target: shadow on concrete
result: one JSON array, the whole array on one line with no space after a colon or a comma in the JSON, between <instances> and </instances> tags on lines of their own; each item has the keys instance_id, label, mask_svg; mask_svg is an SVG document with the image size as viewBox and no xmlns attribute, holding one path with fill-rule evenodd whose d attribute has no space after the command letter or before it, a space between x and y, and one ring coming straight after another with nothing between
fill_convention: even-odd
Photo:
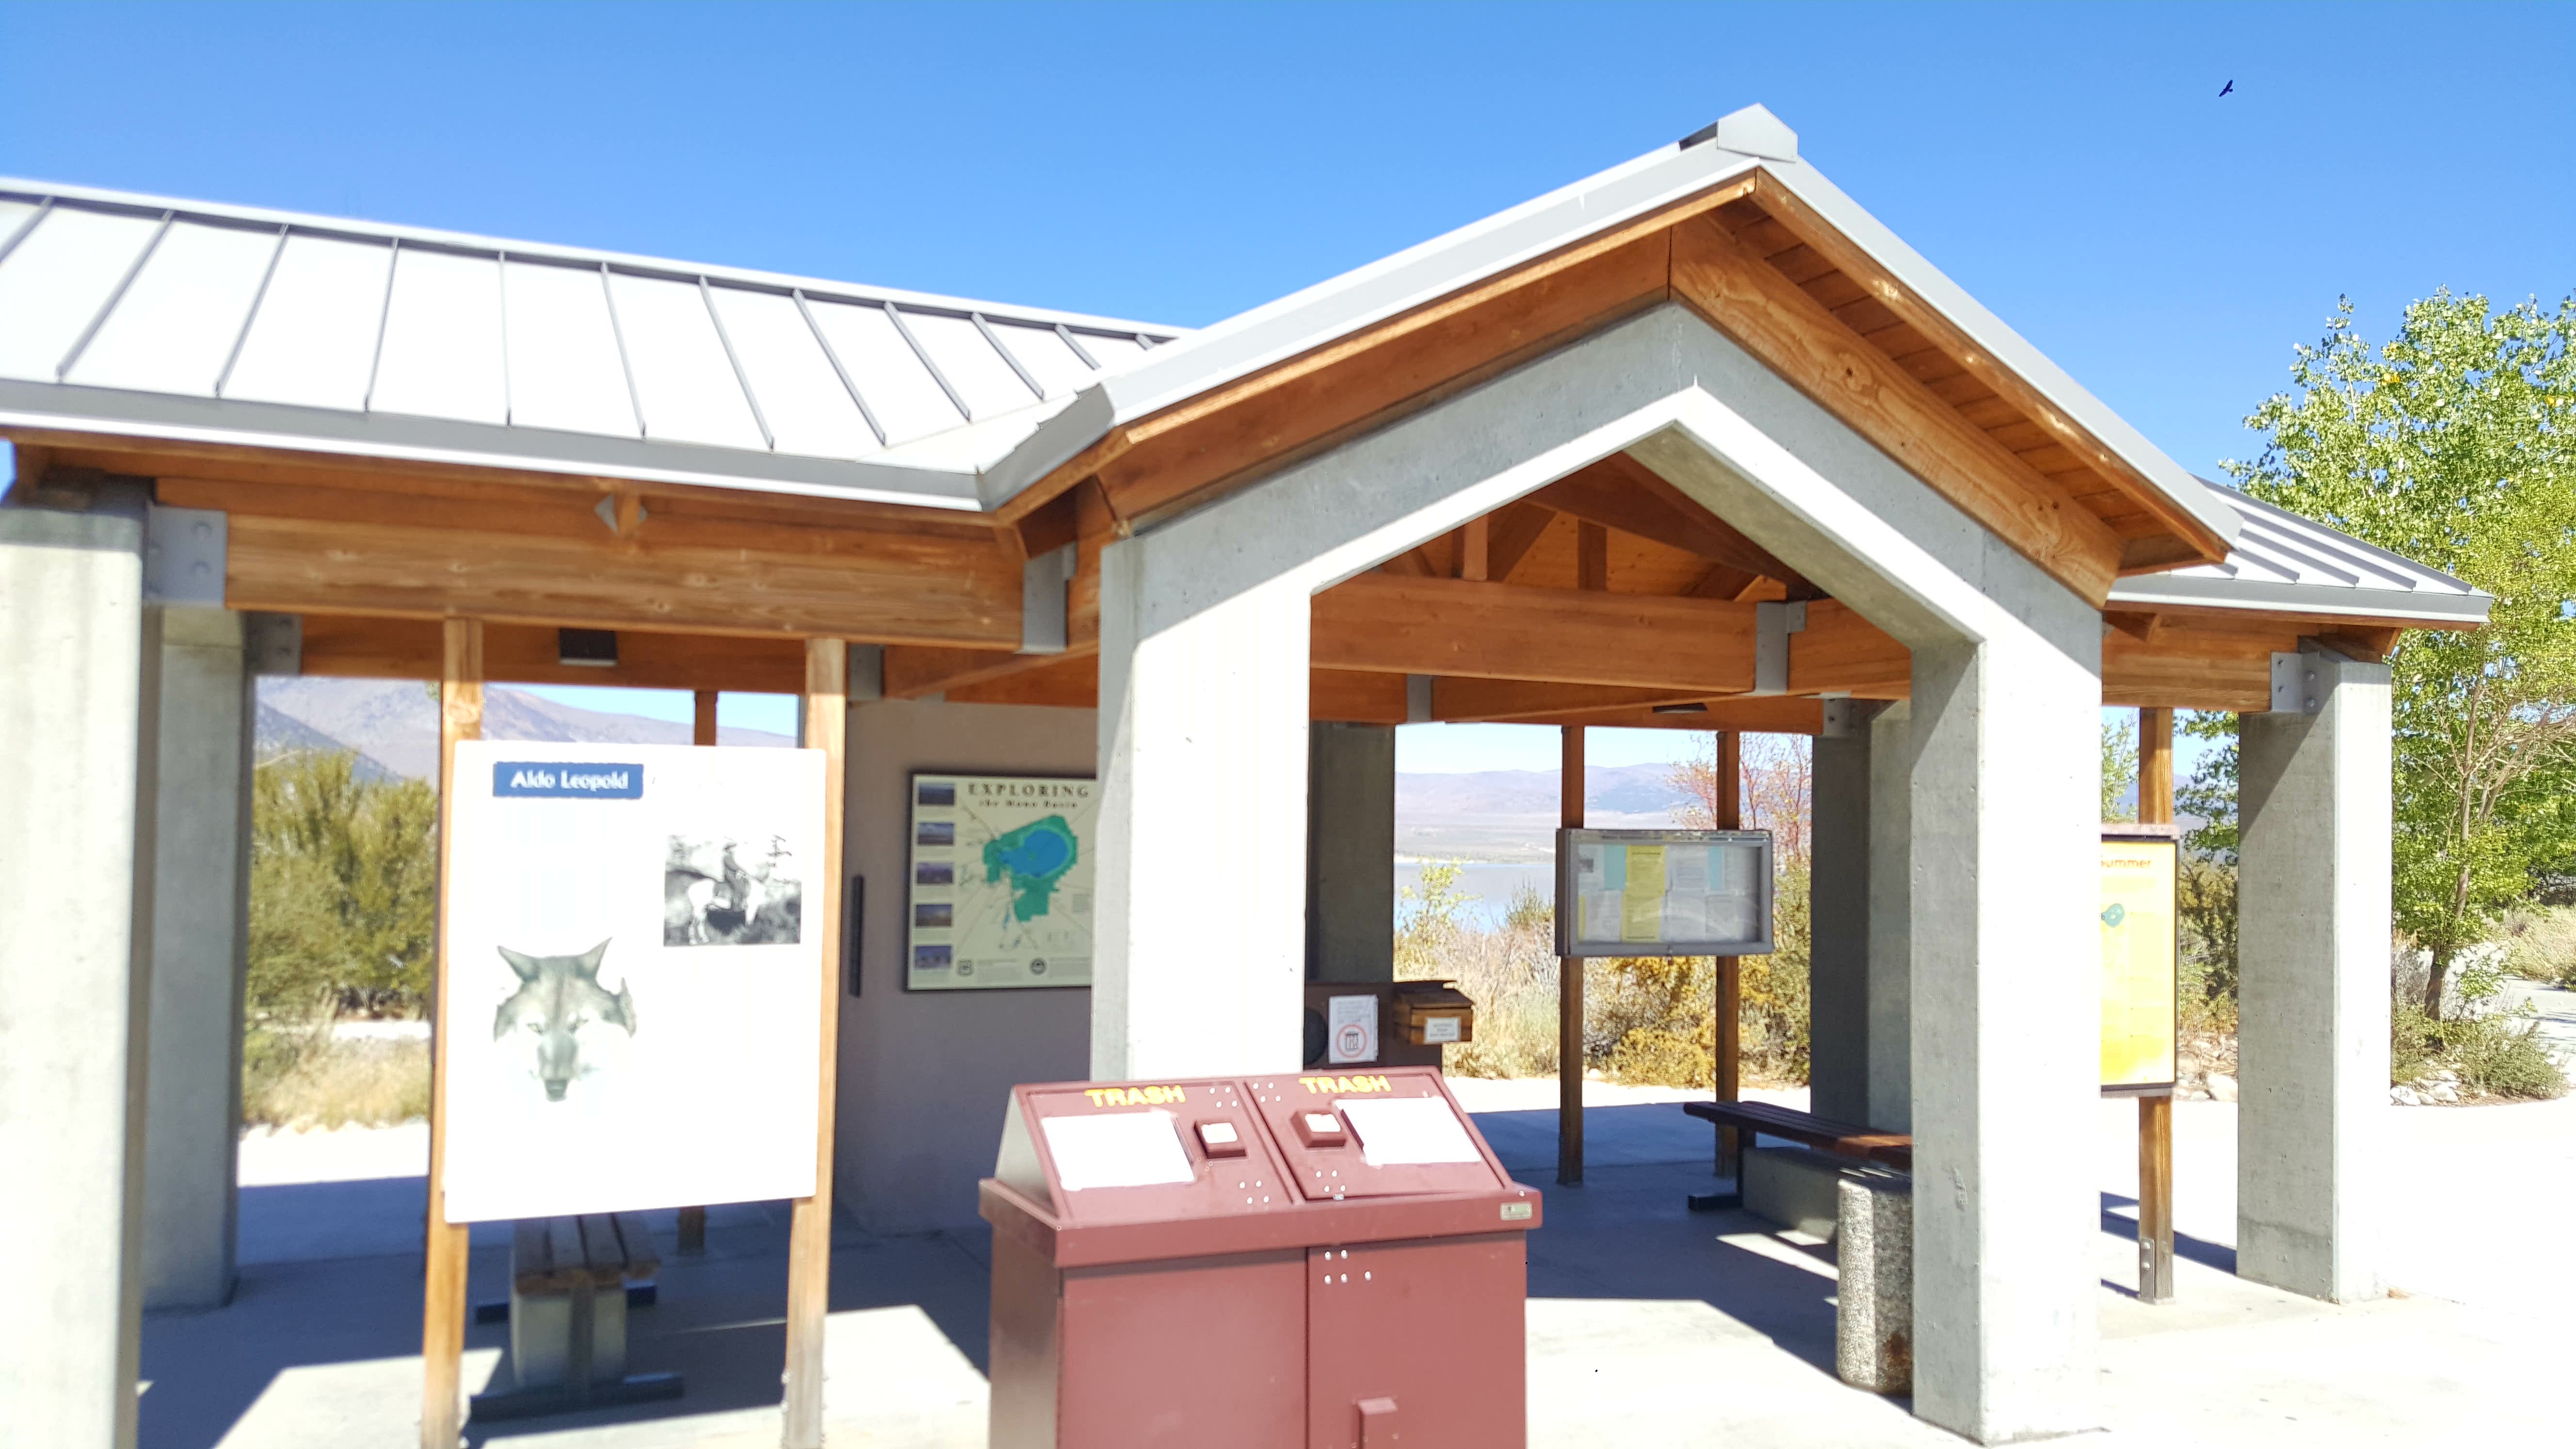
<instances>
[{"instance_id":1,"label":"shadow on concrete","mask_svg":"<svg viewBox=\"0 0 2576 1449\"><path fill-rule=\"evenodd\" d=\"M2233 1275L2237 1272L2237 1250L2232 1246L2210 1242L2177 1232L2175 1238L2175 1256ZM2138 1199L2104 1191L2101 1195L2101 1227L2106 1234L2130 1241L2136 1241Z\"/></svg>"},{"instance_id":2,"label":"shadow on concrete","mask_svg":"<svg viewBox=\"0 0 2576 1449\"><path fill-rule=\"evenodd\" d=\"M297 1370L389 1360L383 1370L418 1392L425 1180L400 1178L245 1189L242 1194L243 1263L235 1298L223 1309L152 1314L144 1326L141 1449L212 1449L259 1407L261 1442L332 1443L333 1389L294 1385ZM706 1253L676 1257L676 1212L646 1213L665 1252L657 1305L630 1314L629 1372L680 1372L688 1388L681 1400L466 1428L469 1445L501 1436L773 1406L781 1401L789 1206L781 1201L711 1208ZM983 1233L880 1239L842 1221L834 1231L831 1311L914 1305L981 1371L985 1361L989 1240ZM508 1296L508 1225L478 1226L469 1271L469 1300L478 1303ZM488 1387L472 1365L476 1350L499 1351L488 1386L510 1386L506 1323L468 1326L469 1392Z\"/></svg>"},{"instance_id":3,"label":"shadow on concrete","mask_svg":"<svg viewBox=\"0 0 2576 1449\"><path fill-rule=\"evenodd\" d=\"M1835 1371L1834 1257L1831 1247L1795 1244L1772 1224L1739 1210L1693 1214L1685 1197L1730 1184L1714 1175L1714 1129L1675 1103L1589 1108L1584 1117L1585 1181L1573 1187L1557 1184L1557 1114L1551 1110L1479 1113L1476 1124L1515 1178L1545 1194L1544 1226L1529 1239L1529 1292L1535 1298L1701 1301L1830 1377Z\"/></svg>"}]
</instances>

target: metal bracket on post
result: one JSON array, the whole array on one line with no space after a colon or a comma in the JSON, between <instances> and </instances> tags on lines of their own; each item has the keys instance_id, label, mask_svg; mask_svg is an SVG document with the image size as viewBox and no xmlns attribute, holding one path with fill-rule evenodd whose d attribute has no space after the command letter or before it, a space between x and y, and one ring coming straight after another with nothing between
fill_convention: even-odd
<instances>
[{"instance_id":1,"label":"metal bracket on post","mask_svg":"<svg viewBox=\"0 0 2576 1449\"><path fill-rule=\"evenodd\" d=\"M1434 703L1434 675L1411 674L1406 676L1407 705L1406 722L1415 724L1432 722Z\"/></svg>"},{"instance_id":2,"label":"metal bracket on post","mask_svg":"<svg viewBox=\"0 0 2576 1449\"><path fill-rule=\"evenodd\" d=\"M1076 545L1068 544L1026 560L1023 570L1023 637L1020 654L1059 654L1068 649L1069 590L1076 564Z\"/></svg>"},{"instance_id":3,"label":"metal bracket on post","mask_svg":"<svg viewBox=\"0 0 2576 1449\"><path fill-rule=\"evenodd\" d=\"M884 699L884 646L852 644L847 649L847 698L853 702L877 701Z\"/></svg>"},{"instance_id":4,"label":"metal bracket on post","mask_svg":"<svg viewBox=\"0 0 2576 1449\"><path fill-rule=\"evenodd\" d=\"M1807 608L1805 601L1794 602L1762 602L1756 604L1756 638L1753 697L1786 695L1789 687L1789 635L1805 631Z\"/></svg>"},{"instance_id":5,"label":"metal bracket on post","mask_svg":"<svg viewBox=\"0 0 2576 1449\"><path fill-rule=\"evenodd\" d=\"M2270 656L2270 710L2275 713L2314 714L2322 709L2324 686L2318 666L2320 656L2304 652L2293 653L2274 652Z\"/></svg>"},{"instance_id":6,"label":"metal bracket on post","mask_svg":"<svg viewBox=\"0 0 2576 1449\"><path fill-rule=\"evenodd\" d=\"M301 676L302 620L301 615L254 612L243 616L245 662L254 676Z\"/></svg>"},{"instance_id":7,"label":"metal bracket on post","mask_svg":"<svg viewBox=\"0 0 2576 1449\"><path fill-rule=\"evenodd\" d=\"M165 607L224 607L228 533L226 516L222 511L164 507L154 504L145 508L145 603Z\"/></svg>"}]
</instances>

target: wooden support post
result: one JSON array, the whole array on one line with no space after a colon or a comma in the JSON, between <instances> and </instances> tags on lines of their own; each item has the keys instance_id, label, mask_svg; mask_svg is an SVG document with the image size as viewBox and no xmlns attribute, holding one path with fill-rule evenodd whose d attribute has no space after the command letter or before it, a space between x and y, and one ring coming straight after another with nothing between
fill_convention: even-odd
<instances>
[{"instance_id":1,"label":"wooden support post","mask_svg":"<svg viewBox=\"0 0 2576 1449\"><path fill-rule=\"evenodd\" d=\"M1560 960L1559 1080L1560 1084L1559 1159L1557 1181L1561 1184L1579 1184L1583 1178L1584 1037L1585 1011L1583 958L1567 957ZM1581 829L1585 822L1584 726L1561 726L1561 821L1566 828Z\"/></svg>"},{"instance_id":2,"label":"wooden support post","mask_svg":"<svg viewBox=\"0 0 2576 1449\"><path fill-rule=\"evenodd\" d=\"M2154 1305L2174 1300L2173 1144L2173 1097L2163 1094L2139 1097L2139 1299Z\"/></svg>"},{"instance_id":3,"label":"wooden support post","mask_svg":"<svg viewBox=\"0 0 2576 1449\"><path fill-rule=\"evenodd\" d=\"M693 746L712 747L718 743L718 709L720 691L702 688L694 692ZM678 1253L690 1255L702 1254L705 1249L707 1211L704 1206L686 1206L679 1210L676 1248Z\"/></svg>"},{"instance_id":4,"label":"wooden support post","mask_svg":"<svg viewBox=\"0 0 2576 1449\"><path fill-rule=\"evenodd\" d=\"M435 1025L446 1018L445 1005L452 976L448 922L453 884L452 855L454 804L456 798L455 745L481 737L483 706L483 626L480 620L451 618L443 621L438 811L437 930L434 956L431 1121L425 1248L423 1343L424 1383L420 1442L423 1449L458 1449L463 1424L462 1367L470 1245L470 1228L447 1223L444 1213L443 1172L447 1128L448 1036Z\"/></svg>"},{"instance_id":5,"label":"wooden support post","mask_svg":"<svg viewBox=\"0 0 2576 1449\"><path fill-rule=\"evenodd\" d=\"M1720 1102L1740 1101L1740 1056L1741 1016L1740 957L1720 957L1716 959L1714 1097ZM1715 735L1713 755L1718 790L1713 817L1714 829L1741 830L1742 767L1740 731L1728 730ZM1728 1179L1739 1179L1743 1142L1739 1129L1726 1125L1717 1130L1715 1174Z\"/></svg>"},{"instance_id":6,"label":"wooden support post","mask_svg":"<svg viewBox=\"0 0 2576 1449\"><path fill-rule=\"evenodd\" d=\"M802 744L825 754L823 848L815 913L805 918L816 923L824 947L817 988L821 995L815 1194L794 1201L791 1228L785 1364L785 1449L818 1449L822 1441L824 1339L828 1307L839 1000L838 965L842 958L842 887L848 668L846 642L817 638L807 642Z\"/></svg>"},{"instance_id":7,"label":"wooden support post","mask_svg":"<svg viewBox=\"0 0 2576 1449\"><path fill-rule=\"evenodd\" d=\"M2139 1098L2139 1297L2145 1303L2167 1303L2174 1299L2173 1144L2173 1100L2169 1095ZM2142 824L2171 824L2175 819L2172 713L2170 708L2139 709L2139 819Z\"/></svg>"},{"instance_id":8,"label":"wooden support post","mask_svg":"<svg viewBox=\"0 0 2576 1449\"><path fill-rule=\"evenodd\" d=\"M1470 581L1486 581L1490 576L1491 534L1489 517L1479 517L1464 524L1458 578Z\"/></svg>"}]
</instances>

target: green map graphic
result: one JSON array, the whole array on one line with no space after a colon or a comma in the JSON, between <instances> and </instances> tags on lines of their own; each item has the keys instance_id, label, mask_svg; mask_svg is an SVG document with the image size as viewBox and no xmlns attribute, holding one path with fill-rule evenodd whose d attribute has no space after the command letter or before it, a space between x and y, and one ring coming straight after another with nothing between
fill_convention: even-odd
<instances>
[{"instance_id":1,"label":"green map graphic","mask_svg":"<svg viewBox=\"0 0 2576 1449\"><path fill-rule=\"evenodd\" d=\"M1061 815L1048 815L988 841L982 849L987 884L998 882L1007 871L1011 881L1013 918L1023 923L1047 914L1056 885L1078 860L1078 847L1072 827Z\"/></svg>"}]
</instances>

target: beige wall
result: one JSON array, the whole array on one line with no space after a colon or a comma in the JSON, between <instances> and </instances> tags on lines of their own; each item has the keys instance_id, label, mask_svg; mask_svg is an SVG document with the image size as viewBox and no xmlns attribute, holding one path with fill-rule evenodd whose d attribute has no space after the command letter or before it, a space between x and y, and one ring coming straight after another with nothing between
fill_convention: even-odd
<instances>
[{"instance_id":1,"label":"beige wall","mask_svg":"<svg viewBox=\"0 0 2576 1449\"><path fill-rule=\"evenodd\" d=\"M1096 760L1095 714L1087 710L890 700L854 705L850 711L846 869L866 882L861 934L862 994L851 997L843 960L834 1191L847 1211L870 1230L897 1234L976 1223L975 1184L992 1170L1009 1087L1021 1082L1082 1079L1088 1075L1090 991L1082 989L907 993L902 970L907 779L913 770L1090 775Z\"/></svg>"}]
</instances>

